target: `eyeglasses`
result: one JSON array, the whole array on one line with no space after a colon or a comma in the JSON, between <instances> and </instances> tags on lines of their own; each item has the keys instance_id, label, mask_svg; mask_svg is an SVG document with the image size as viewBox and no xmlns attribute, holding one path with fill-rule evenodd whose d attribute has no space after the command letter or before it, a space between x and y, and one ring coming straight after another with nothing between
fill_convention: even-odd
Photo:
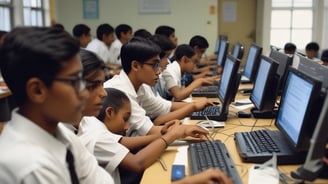
<instances>
[{"instance_id":1,"label":"eyeglasses","mask_svg":"<svg viewBox=\"0 0 328 184\"><path fill-rule=\"evenodd\" d=\"M161 70L162 69L160 65L160 62L157 62L153 63L142 63L150 66L152 66L153 70L156 71Z\"/></svg>"},{"instance_id":2,"label":"eyeglasses","mask_svg":"<svg viewBox=\"0 0 328 184\"><path fill-rule=\"evenodd\" d=\"M103 86L104 81L102 80L86 80L86 89L88 89L90 91L95 89L99 87L99 86Z\"/></svg>"},{"instance_id":3,"label":"eyeglasses","mask_svg":"<svg viewBox=\"0 0 328 184\"><path fill-rule=\"evenodd\" d=\"M86 87L86 83L85 79L83 79L81 72L78 76L66 77L58 77L53 79L53 80L67 83L71 85L75 90L78 93L82 92Z\"/></svg>"}]
</instances>

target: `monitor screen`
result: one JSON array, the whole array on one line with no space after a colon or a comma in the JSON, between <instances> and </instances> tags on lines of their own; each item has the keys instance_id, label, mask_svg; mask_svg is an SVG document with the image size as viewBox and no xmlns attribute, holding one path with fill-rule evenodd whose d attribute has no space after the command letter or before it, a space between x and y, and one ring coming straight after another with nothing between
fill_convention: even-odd
<instances>
[{"instance_id":1,"label":"monitor screen","mask_svg":"<svg viewBox=\"0 0 328 184\"><path fill-rule=\"evenodd\" d=\"M224 104L229 104L232 98L233 99L235 95L235 94L232 93L236 90L234 90L236 79L237 74L240 63L240 61L230 55L228 55L226 59L226 64L223 70L222 76L220 81L219 90L219 98L223 105Z\"/></svg>"},{"instance_id":2,"label":"monitor screen","mask_svg":"<svg viewBox=\"0 0 328 184\"><path fill-rule=\"evenodd\" d=\"M252 44L249 49L248 55L246 61L246 63L244 69L243 75L249 79L251 83L252 82L253 82L256 76L258 70L259 60L260 62L260 57L262 52L262 48L259 46L255 44Z\"/></svg>"},{"instance_id":3,"label":"monitor screen","mask_svg":"<svg viewBox=\"0 0 328 184\"><path fill-rule=\"evenodd\" d=\"M252 92L250 98L253 103L258 111L272 111L274 107L277 89L277 83L278 79L276 73L276 72L278 65L274 60L265 56L262 56L261 58L259 67Z\"/></svg>"},{"instance_id":4,"label":"monitor screen","mask_svg":"<svg viewBox=\"0 0 328 184\"><path fill-rule=\"evenodd\" d=\"M221 40L223 39L228 40L227 37L228 36L220 35L216 41L215 48L214 49L214 53L218 54L217 53L219 52L220 44Z\"/></svg>"},{"instance_id":5,"label":"monitor screen","mask_svg":"<svg viewBox=\"0 0 328 184\"><path fill-rule=\"evenodd\" d=\"M236 43L235 45L234 43L233 49L231 53L232 56L240 60L242 59L244 52L244 48L242 44L240 43Z\"/></svg>"},{"instance_id":6,"label":"monitor screen","mask_svg":"<svg viewBox=\"0 0 328 184\"><path fill-rule=\"evenodd\" d=\"M278 93L282 93L281 92L285 83L286 78L287 76L288 68L292 65L293 57L290 57L290 56L283 53L274 49L271 49L271 51L269 57L273 59L279 63L278 69L277 70L277 74L278 74L280 78L279 77Z\"/></svg>"},{"instance_id":7,"label":"monitor screen","mask_svg":"<svg viewBox=\"0 0 328 184\"><path fill-rule=\"evenodd\" d=\"M305 143L304 140L309 141L312 135L316 121L318 114L314 115L311 111L317 108L321 109L318 99L320 98L320 94L321 82L304 74L296 70L290 70L287 78L286 83L281 100L279 111L276 120L276 125L281 132L285 134L287 138L291 141L291 145L295 146L295 149L302 150L308 149L303 145L308 145L309 143Z\"/></svg>"},{"instance_id":8,"label":"monitor screen","mask_svg":"<svg viewBox=\"0 0 328 184\"><path fill-rule=\"evenodd\" d=\"M217 58L217 64L218 66L222 66L223 68L225 61L229 45L229 42L227 40L223 39L221 39L220 46Z\"/></svg>"}]
</instances>

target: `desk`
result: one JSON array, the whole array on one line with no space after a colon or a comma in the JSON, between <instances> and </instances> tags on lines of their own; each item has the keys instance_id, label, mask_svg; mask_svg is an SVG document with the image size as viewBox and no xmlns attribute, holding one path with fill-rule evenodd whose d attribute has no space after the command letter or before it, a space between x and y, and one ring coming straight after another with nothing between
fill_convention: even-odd
<instances>
[{"instance_id":1,"label":"desk","mask_svg":"<svg viewBox=\"0 0 328 184\"><path fill-rule=\"evenodd\" d=\"M247 184L248 178L248 170L254 163L244 163L241 159L237 152L237 149L234 140L234 133L237 132L256 130L267 128L272 130L276 130L274 123L274 119L258 119L248 118L250 119L242 118L238 118L235 114L237 110L230 107L229 117L226 123L225 128L217 128L218 132L215 137L215 139L218 139L224 142L235 164L243 183ZM146 170L142 179L141 184L149 184L160 183L167 184L171 183L170 179L171 175L171 166L174 161L177 149L177 147L171 146L160 156L167 166L167 171L164 171L159 162L156 162ZM289 175L291 171L295 171L300 165L281 165L283 166L278 166L281 171ZM318 179L310 183L328 183L328 180ZM249 98L243 95L239 94L235 97L238 99ZM192 124L199 122L196 120L190 120L189 123ZM188 172L188 168L186 168L186 172Z\"/></svg>"}]
</instances>

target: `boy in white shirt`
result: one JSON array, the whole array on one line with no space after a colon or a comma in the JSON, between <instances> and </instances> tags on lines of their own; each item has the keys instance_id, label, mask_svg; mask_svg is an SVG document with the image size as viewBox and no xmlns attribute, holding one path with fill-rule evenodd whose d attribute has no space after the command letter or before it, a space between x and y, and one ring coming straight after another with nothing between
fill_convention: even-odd
<instances>
[{"instance_id":1,"label":"boy in white shirt","mask_svg":"<svg viewBox=\"0 0 328 184\"><path fill-rule=\"evenodd\" d=\"M27 27L25 28L16 28L8 34L0 51L0 65L3 76L18 106L12 113L12 119L5 126L0 138L0 150L1 154L0 165L0 179L1 183L68 183L114 183L110 175L98 165L94 156L89 153L76 136L58 122L77 122L81 117L85 101L90 94L85 88L85 82L82 77L82 65L77 54L79 50L79 42L64 31L54 28Z\"/></svg>"}]
</instances>

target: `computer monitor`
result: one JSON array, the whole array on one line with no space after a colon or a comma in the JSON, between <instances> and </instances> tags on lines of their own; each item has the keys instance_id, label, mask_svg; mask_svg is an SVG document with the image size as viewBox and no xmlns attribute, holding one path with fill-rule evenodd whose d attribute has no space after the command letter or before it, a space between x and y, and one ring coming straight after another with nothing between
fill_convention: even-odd
<instances>
[{"instance_id":1,"label":"computer monitor","mask_svg":"<svg viewBox=\"0 0 328 184\"><path fill-rule=\"evenodd\" d=\"M237 90L239 82L240 78L240 73L238 76L238 70L240 65L240 61L232 56L228 54L226 58L226 64L223 70L222 76L220 81L219 88L218 96L222 104L222 112L228 114L228 108L230 104L235 97Z\"/></svg>"},{"instance_id":2,"label":"computer monitor","mask_svg":"<svg viewBox=\"0 0 328 184\"><path fill-rule=\"evenodd\" d=\"M276 114L275 109L274 111L276 97L277 93L277 87L279 78L276 73L278 67L278 63L272 59L262 55L258 71L250 98L255 107L251 110L251 112L255 118L274 118Z\"/></svg>"},{"instance_id":3,"label":"computer monitor","mask_svg":"<svg viewBox=\"0 0 328 184\"><path fill-rule=\"evenodd\" d=\"M228 50L229 44L228 40L224 39L221 39L220 42L220 46L217 58L217 66L225 67L224 66Z\"/></svg>"},{"instance_id":4,"label":"computer monitor","mask_svg":"<svg viewBox=\"0 0 328 184\"><path fill-rule=\"evenodd\" d=\"M299 61L298 69L322 81L322 87L321 91L326 93L326 89L328 88L328 67L322 65L312 60L302 56L299 56L300 60Z\"/></svg>"},{"instance_id":5,"label":"computer monitor","mask_svg":"<svg viewBox=\"0 0 328 184\"><path fill-rule=\"evenodd\" d=\"M304 164L295 171L292 172L291 175L293 178L310 181L314 181L316 178L321 177L321 173L328 172L323 170L324 167L323 158L325 155L326 148L328 137L327 131L328 129L328 95L326 95L322 109L316 126L312 137L310 143L309 151L308 152ZM327 176L323 177L327 178Z\"/></svg>"},{"instance_id":6,"label":"computer monitor","mask_svg":"<svg viewBox=\"0 0 328 184\"><path fill-rule=\"evenodd\" d=\"M247 60L246 58L246 63L244 67L243 76L244 76L248 79L244 81L243 80L240 82L245 83L252 83L254 80L257 74L259 64L262 51L262 47L259 46L254 43L250 46L248 53Z\"/></svg>"},{"instance_id":7,"label":"computer monitor","mask_svg":"<svg viewBox=\"0 0 328 184\"><path fill-rule=\"evenodd\" d=\"M244 47L241 43L237 42L239 43L234 44L231 54L232 56L240 60L241 60L244 54Z\"/></svg>"},{"instance_id":8,"label":"computer monitor","mask_svg":"<svg viewBox=\"0 0 328 184\"><path fill-rule=\"evenodd\" d=\"M320 92L321 88L321 82L318 80L294 68L290 68L287 78L285 86L281 98L278 114L276 119L275 124L282 134L284 134L288 141L296 151L300 152L308 150L310 141L322 106L322 97Z\"/></svg>"},{"instance_id":9,"label":"computer monitor","mask_svg":"<svg viewBox=\"0 0 328 184\"><path fill-rule=\"evenodd\" d=\"M292 64L293 60L293 57L291 57L288 55L276 50L277 49L271 49L271 51L269 55L269 57L273 59L278 62L279 66L278 65L277 73L279 76L278 93L280 95L283 89L287 75L288 69Z\"/></svg>"},{"instance_id":10,"label":"computer monitor","mask_svg":"<svg viewBox=\"0 0 328 184\"><path fill-rule=\"evenodd\" d=\"M221 39L223 39L228 40L227 36L223 35L219 35L219 36L217 40L215 45L214 52L216 54L218 54L220 46Z\"/></svg>"}]
</instances>

